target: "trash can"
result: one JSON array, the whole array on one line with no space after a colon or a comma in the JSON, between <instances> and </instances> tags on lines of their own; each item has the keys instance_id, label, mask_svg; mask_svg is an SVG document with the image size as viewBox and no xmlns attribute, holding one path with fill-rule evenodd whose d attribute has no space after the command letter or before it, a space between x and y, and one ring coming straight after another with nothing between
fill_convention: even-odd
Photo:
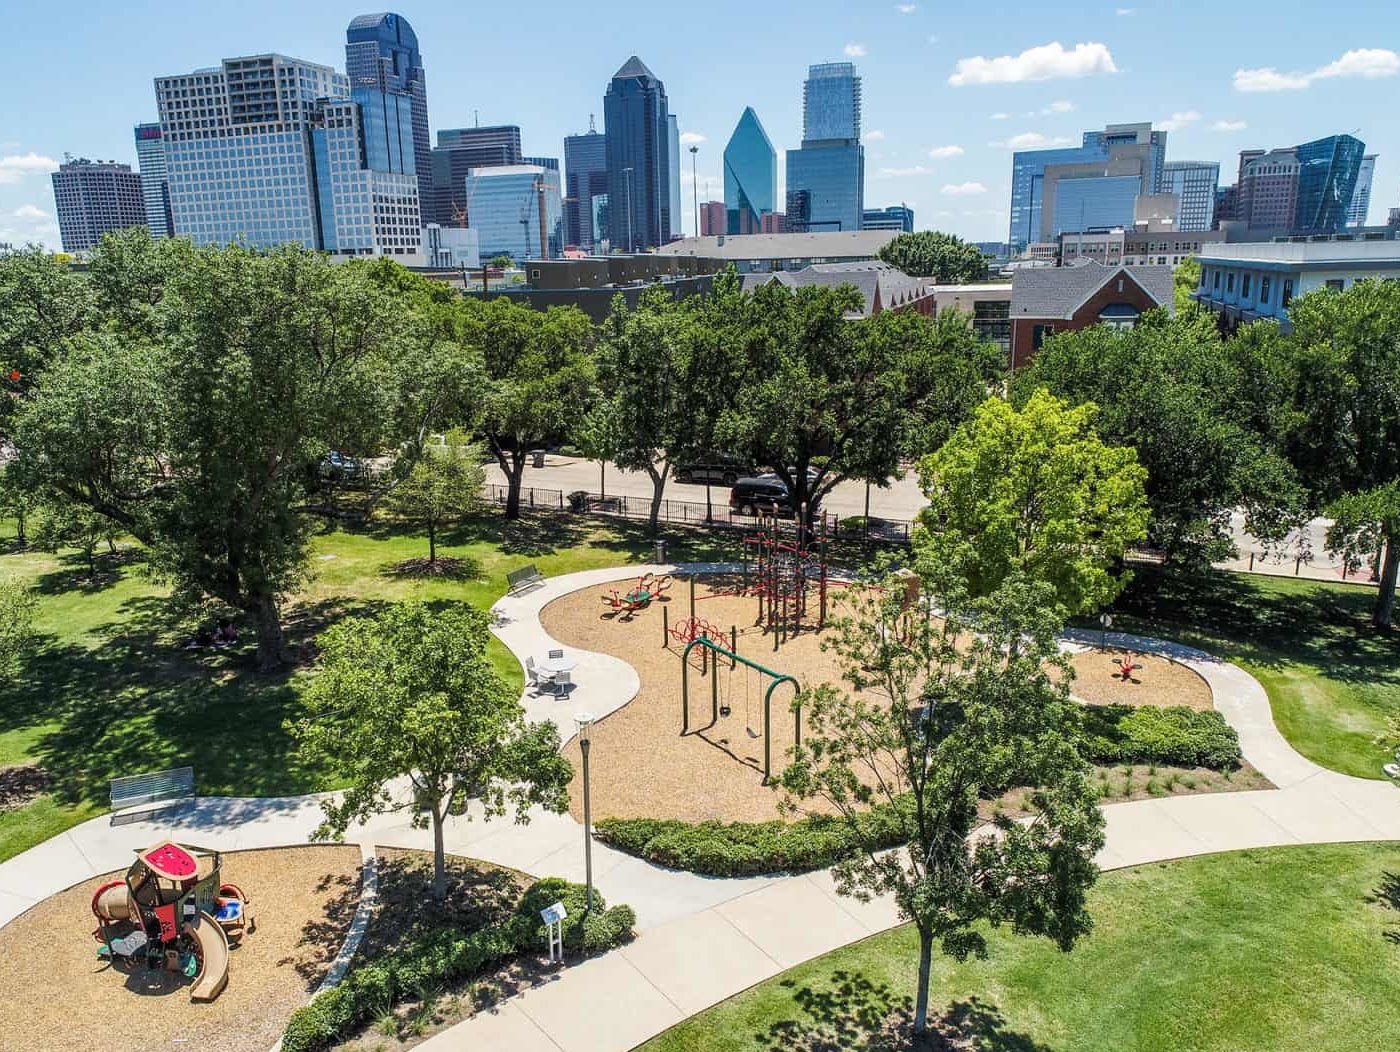
<instances>
[{"instance_id":1,"label":"trash can","mask_svg":"<svg viewBox=\"0 0 1400 1052\"><path fill-rule=\"evenodd\" d=\"M655 541L655 563L663 565L667 563L666 546L666 542L663 538Z\"/></svg>"},{"instance_id":2,"label":"trash can","mask_svg":"<svg viewBox=\"0 0 1400 1052\"><path fill-rule=\"evenodd\" d=\"M530 450L531 462L531 466L535 468L543 468L545 465L545 450L541 449Z\"/></svg>"}]
</instances>

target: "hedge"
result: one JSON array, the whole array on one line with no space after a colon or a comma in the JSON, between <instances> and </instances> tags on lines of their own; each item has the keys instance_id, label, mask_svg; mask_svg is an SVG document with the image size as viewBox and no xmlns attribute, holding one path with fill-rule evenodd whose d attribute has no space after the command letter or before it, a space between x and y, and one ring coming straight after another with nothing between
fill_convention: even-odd
<instances>
[{"instance_id":1,"label":"hedge","mask_svg":"<svg viewBox=\"0 0 1400 1052\"><path fill-rule=\"evenodd\" d=\"M512 916L502 924L469 933L450 928L438 929L406 948L358 966L338 985L293 1013L282 1037L282 1052L314 1052L336 1044L407 996L417 996L432 985L470 977L525 951L538 951L545 946L545 930L538 911L557 901L564 902L568 915L563 928L565 949L595 952L614 947L630 939L637 918L630 907L621 905L607 909L601 895L594 891L595 909L590 915L586 909L586 888L557 878L547 878L532 885L522 896Z\"/></svg>"},{"instance_id":2,"label":"hedge","mask_svg":"<svg viewBox=\"0 0 1400 1052\"><path fill-rule=\"evenodd\" d=\"M841 818L808 817L795 822L731 823L710 822L692 823L679 820L605 818L595 823L596 836L611 846L656 864L706 875L732 877L827 868L858 850L867 837L880 848L897 847L902 839L892 806L881 803L859 819L867 825L861 838L857 838ZM1237 734L1218 712L1179 707L1085 706L1084 756L1093 764L1154 763L1225 770L1237 768L1242 758Z\"/></svg>"}]
</instances>

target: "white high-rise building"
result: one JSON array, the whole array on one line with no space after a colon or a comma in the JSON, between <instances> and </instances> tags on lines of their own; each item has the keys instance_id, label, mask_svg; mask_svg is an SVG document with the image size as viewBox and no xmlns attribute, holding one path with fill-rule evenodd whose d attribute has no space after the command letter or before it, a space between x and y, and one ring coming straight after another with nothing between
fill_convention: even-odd
<instances>
[{"instance_id":1,"label":"white high-rise building","mask_svg":"<svg viewBox=\"0 0 1400 1052\"><path fill-rule=\"evenodd\" d=\"M171 237L173 233L165 154L160 123L143 123L135 126L134 133L146 220L146 224L153 238Z\"/></svg>"},{"instance_id":2,"label":"white high-rise building","mask_svg":"<svg viewBox=\"0 0 1400 1052\"><path fill-rule=\"evenodd\" d=\"M1365 226L1367 222L1375 165L1378 154L1368 154L1363 156L1347 216L1347 226L1352 227Z\"/></svg>"},{"instance_id":3,"label":"white high-rise building","mask_svg":"<svg viewBox=\"0 0 1400 1052\"><path fill-rule=\"evenodd\" d=\"M1213 225L1220 166L1217 162L1191 161L1173 161L1164 163L1161 186L1162 192L1176 195L1179 200L1176 219L1176 230L1186 232L1199 232L1211 230Z\"/></svg>"}]
</instances>

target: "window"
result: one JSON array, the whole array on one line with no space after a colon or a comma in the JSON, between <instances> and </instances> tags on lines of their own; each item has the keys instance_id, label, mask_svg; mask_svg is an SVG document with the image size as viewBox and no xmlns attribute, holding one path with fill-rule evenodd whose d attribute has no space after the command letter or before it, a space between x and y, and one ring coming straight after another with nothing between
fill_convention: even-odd
<instances>
[{"instance_id":1,"label":"window","mask_svg":"<svg viewBox=\"0 0 1400 1052\"><path fill-rule=\"evenodd\" d=\"M1293 293L1293 283L1292 279L1285 279L1283 283L1281 299L1281 306L1287 308L1291 300Z\"/></svg>"},{"instance_id":2,"label":"window","mask_svg":"<svg viewBox=\"0 0 1400 1052\"><path fill-rule=\"evenodd\" d=\"M1345 287L1345 279L1329 279L1326 283L1326 287L1331 290L1342 291Z\"/></svg>"},{"instance_id":3,"label":"window","mask_svg":"<svg viewBox=\"0 0 1400 1052\"><path fill-rule=\"evenodd\" d=\"M1267 276L1261 278L1259 297L1259 301L1261 305L1267 305L1270 299L1271 287L1271 278Z\"/></svg>"},{"instance_id":4,"label":"window","mask_svg":"<svg viewBox=\"0 0 1400 1052\"><path fill-rule=\"evenodd\" d=\"M1221 273L1217 269L1214 273L1213 282L1213 289L1218 292L1220 286Z\"/></svg>"},{"instance_id":5,"label":"window","mask_svg":"<svg viewBox=\"0 0 1400 1052\"><path fill-rule=\"evenodd\" d=\"M1045 339L1054 332L1052 324L1038 324L1033 327L1032 334L1032 349L1038 351L1042 346Z\"/></svg>"},{"instance_id":6,"label":"window","mask_svg":"<svg viewBox=\"0 0 1400 1052\"><path fill-rule=\"evenodd\" d=\"M1252 276L1249 274L1243 274L1241 281L1241 298L1248 298L1250 294Z\"/></svg>"},{"instance_id":7,"label":"window","mask_svg":"<svg viewBox=\"0 0 1400 1052\"><path fill-rule=\"evenodd\" d=\"M1234 273L1230 273L1227 275L1226 286L1226 293L1234 293L1235 276Z\"/></svg>"}]
</instances>

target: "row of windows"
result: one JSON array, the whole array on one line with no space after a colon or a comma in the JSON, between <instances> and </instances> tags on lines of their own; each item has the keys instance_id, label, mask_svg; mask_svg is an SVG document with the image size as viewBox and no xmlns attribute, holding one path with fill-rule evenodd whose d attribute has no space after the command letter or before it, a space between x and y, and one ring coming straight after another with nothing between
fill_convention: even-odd
<instances>
[{"instance_id":1,"label":"row of windows","mask_svg":"<svg viewBox=\"0 0 1400 1052\"><path fill-rule=\"evenodd\" d=\"M1258 284L1258 305L1263 306L1271 306L1274 281L1269 275L1260 276ZM1290 304L1294 290L1294 282L1292 278L1284 278L1281 283L1281 293L1278 307L1286 309ZM1254 288L1253 274L1246 272L1240 275L1239 292L1241 299L1248 300ZM1233 295L1236 288L1236 272L1230 270L1224 274L1224 291L1226 295ZM1213 272L1212 287L1214 292L1219 293L1222 285L1222 272L1216 268ZM1340 280L1334 281L1328 280L1328 287L1342 288L1345 282ZM1206 284L1206 278L1203 272L1201 284L1202 289Z\"/></svg>"}]
</instances>

